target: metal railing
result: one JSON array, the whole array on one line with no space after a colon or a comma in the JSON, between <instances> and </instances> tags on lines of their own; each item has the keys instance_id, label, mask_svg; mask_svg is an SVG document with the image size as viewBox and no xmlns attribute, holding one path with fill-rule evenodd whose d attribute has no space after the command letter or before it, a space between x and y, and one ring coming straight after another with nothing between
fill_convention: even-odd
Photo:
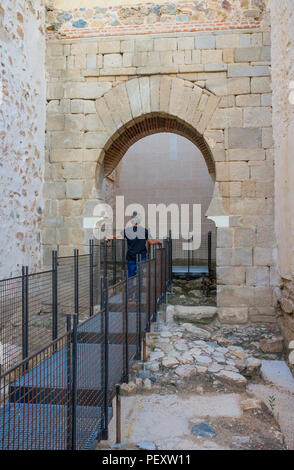
<instances>
[{"instance_id":1,"label":"metal railing","mask_svg":"<svg viewBox=\"0 0 294 470\"><path fill-rule=\"evenodd\" d=\"M24 267L21 278L3 281L1 294L1 323L10 322L7 336L2 334L1 339L14 339L14 324L17 328L17 354L7 350L0 378L0 449L14 450L45 449L91 449L99 440L108 438L108 426L112 413L111 404L114 397L117 383L128 382L130 366L133 360L147 357L144 350L146 332L150 329L151 322L156 321L158 305L163 301L171 280L171 240L166 240L161 248L153 247L147 261L137 260L137 274L128 279L125 263L118 258L115 266L101 270L108 250L105 242L100 247L91 241L89 255L80 255L76 249L73 257L58 258L55 251L52 255L52 270L32 275ZM42 321L34 326L36 312L44 314L48 325ZM105 258L101 264L101 254ZM37 349L39 342L44 344ZM17 292L14 297L13 286Z\"/></svg>"}]
</instances>

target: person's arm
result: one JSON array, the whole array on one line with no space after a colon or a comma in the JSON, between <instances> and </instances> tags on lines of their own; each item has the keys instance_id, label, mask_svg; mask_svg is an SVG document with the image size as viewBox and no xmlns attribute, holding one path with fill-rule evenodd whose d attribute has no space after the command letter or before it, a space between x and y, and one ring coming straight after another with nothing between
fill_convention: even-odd
<instances>
[{"instance_id":1,"label":"person's arm","mask_svg":"<svg viewBox=\"0 0 294 470\"><path fill-rule=\"evenodd\" d=\"M113 234L112 236L106 238L106 241L109 242L112 240L118 239L122 239L123 237L121 233L115 233L117 234Z\"/></svg>"},{"instance_id":2,"label":"person's arm","mask_svg":"<svg viewBox=\"0 0 294 470\"><path fill-rule=\"evenodd\" d=\"M151 239L150 238L146 241L148 241L149 245L160 245L163 243L159 240L157 240Z\"/></svg>"}]
</instances>

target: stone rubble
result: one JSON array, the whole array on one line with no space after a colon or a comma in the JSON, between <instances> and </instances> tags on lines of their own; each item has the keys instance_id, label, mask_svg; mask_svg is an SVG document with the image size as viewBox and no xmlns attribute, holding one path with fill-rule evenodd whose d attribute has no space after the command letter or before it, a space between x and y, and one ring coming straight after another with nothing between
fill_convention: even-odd
<instances>
[{"instance_id":1,"label":"stone rubble","mask_svg":"<svg viewBox=\"0 0 294 470\"><path fill-rule=\"evenodd\" d=\"M137 379L137 374L144 374L136 367L132 372L134 376L129 383L122 385L122 394L132 394L143 391L147 393L166 385L172 385L180 389L185 386L187 380L195 382L195 386L202 386L198 382L200 378L217 386L240 391L245 390L248 380L259 380L262 362L259 358L252 357L250 351L235 345L222 346L215 341L211 341L211 333L203 328L199 328L190 323L179 324L169 322L162 327L161 331L155 331L148 334L146 339L147 349L146 379Z\"/></svg>"}]
</instances>

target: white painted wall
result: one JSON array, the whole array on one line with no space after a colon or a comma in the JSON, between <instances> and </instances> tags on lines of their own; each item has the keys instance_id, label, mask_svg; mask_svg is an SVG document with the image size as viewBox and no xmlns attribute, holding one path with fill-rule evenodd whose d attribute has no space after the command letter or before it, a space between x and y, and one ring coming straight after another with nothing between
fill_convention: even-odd
<instances>
[{"instance_id":1,"label":"white painted wall","mask_svg":"<svg viewBox=\"0 0 294 470\"><path fill-rule=\"evenodd\" d=\"M44 173L45 105L45 56L44 11L43 0L3 0L0 5L0 78L2 85L2 98L0 106L0 189L1 193L0 208L1 229L0 234L0 278L18 274L22 264L27 264L32 269L40 269L40 235L42 211L42 184Z\"/></svg>"}]
</instances>

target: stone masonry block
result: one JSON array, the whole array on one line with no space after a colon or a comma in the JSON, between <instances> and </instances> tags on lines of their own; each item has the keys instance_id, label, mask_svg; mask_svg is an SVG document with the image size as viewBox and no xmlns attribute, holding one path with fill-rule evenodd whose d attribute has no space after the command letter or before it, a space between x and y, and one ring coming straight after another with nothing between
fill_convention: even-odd
<instances>
[{"instance_id":1,"label":"stone masonry block","mask_svg":"<svg viewBox=\"0 0 294 470\"><path fill-rule=\"evenodd\" d=\"M214 49L216 41L214 36L212 35L203 35L201 36L196 36L195 41L195 48L198 49Z\"/></svg>"},{"instance_id":2,"label":"stone masonry block","mask_svg":"<svg viewBox=\"0 0 294 470\"><path fill-rule=\"evenodd\" d=\"M251 93L269 93L272 91L271 86L271 82L270 77L253 77L251 80Z\"/></svg>"},{"instance_id":3,"label":"stone masonry block","mask_svg":"<svg viewBox=\"0 0 294 470\"><path fill-rule=\"evenodd\" d=\"M120 41L118 40L100 40L98 43L98 52L102 54L120 53Z\"/></svg>"},{"instance_id":4,"label":"stone masonry block","mask_svg":"<svg viewBox=\"0 0 294 470\"><path fill-rule=\"evenodd\" d=\"M272 248L269 248L255 247L253 257L254 261L254 265L259 266L271 266L273 263L273 252Z\"/></svg>"},{"instance_id":5,"label":"stone masonry block","mask_svg":"<svg viewBox=\"0 0 294 470\"><path fill-rule=\"evenodd\" d=\"M243 227L237 227L234 232L234 247L244 247L253 248L255 244L256 240L255 230L251 228Z\"/></svg>"},{"instance_id":6,"label":"stone masonry block","mask_svg":"<svg viewBox=\"0 0 294 470\"><path fill-rule=\"evenodd\" d=\"M250 107L248 108L244 108L244 127L270 127L272 124L272 111L270 107Z\"/></svg>"},{"instance_id":7,"label":"stone masonry block","mask_svg":"<svg viewBox=\"0 0 294 470\"><path fill-rule=\"evenodd\" d=\"M270 268L268 267L248 267L246 271L246 284L250 286L269 286L270 272Z\"/></svg>"},{"instance_id":8,"label":"stone masonry block","mask_svg":"<svg viewBox=\"0 0 294 470\"><path fill-rule=\"evenodd\" d=\"M240 35L238 34L223 34L225 35L220 35L216 36L216 48L218 49L231 48L238 48L240 43Z\"/></svg>"},{"instance_id":9,"label":"stone masonry block","mask_svg":"<svg viewBox=\"0 0 294 470\"><path fill-rule=\"evenodd\" d=\"M232 248L233 242L233 237L232 228L223 228L219 227L217 231L217 246L220 247L225 247Z\"/></svg>"},{"instance_id":10,"label":"stone masonry block","mask_svg":"<svg viewBox=\"0 0 294 470\"><path fill-rule=\"evenodd\" d=\"M169 51L176 50L177 48L177 39L175 38L157 38L155 39L154 40L154 50L157 51Z\"/></svg>"},{"instance_id":11,"label":"stone masonry block","mask_svg":"<svg viewBox=\"0 0 294 470\"><path fill-rule=\"evenodd\" d=\"M222 63L222 50L218 50L212 49L214 50L203 50L201 54L201 62L204 64L215 64Z\"/></svg>"},{"instance_id":12,"label":"stone masonry block","mask_svg":"<svg viewBox=\"0 0 294 470\"><path fill-rule=\"evenodd\" d=\"M235 51L235 62L257 62L261 60L262 53L262 49L261 48L249 47L244 47L240 48L236 48Z\"/></svg>"},{"instance_id":13,"label":"stone masonry block","mask_svg":"<svg viewBox=\"0 0 294 470\"><path fill-rule=\"evenodd\" d=\"M257 106L259 107L261 103L260 94L251 94L247 95L244 95L236 96L236 106L245 107L252 107Z\"/></svg>"},{"instance_id":14,"label":"stone masonry block","mask_svg":"<svg viewBox=\"0 0 294 470\"><path fill-rule=\"evenodd\" d=\"M218 307L230 307L228 308L237 307L248 307L254 305L254 288L246 286L223 286L217 285L217 291Z\"/></svg>"},{"instance_id":15,"label":"stone masonry block","mask_svg":"<svg viewBox=\"0 0 294 470\"><path fill-rule=\"evenodd\" d=\"M258 128L251 127L253 128L232 128L228 130L228 147L231 148L237 149L245 148L243 149L250 148L258 148L262 146L262 129Z\"/></svg>"},{"instance_id":16,"label":"stone masonry block","mask_svg":"<svg viewBox=\"0 0 294 470\"><path fill-rule=\"evenodd\" d=\"M72 99L76 98L83 99L96 99L100 97L109 90L110 90L112 86L111 82L88 82L84 83L72 83L66 84L65 89L65 97Z\"/></svg>"},{"instance_id":17,"label":"stone masonry block","mask_svg":"<svg viewBox=\"0 0 294 470\"><path fill-rule=\"evenodd\" d=\"M245 278L246 268L244 267L235 267L232 266L228 267L217 267L216 270L217 280L217 284L228 285L241 285L245 284Z\"/></svg>"},{"instance_id":18,"label":"stone masonry block","mask_svg":"<svg viewBox=\"0 0 294 470\"><path fill-rule=\"evenodd\" d=\"M81 180L70 180L66 182L66 197L69 199L81 199L83 195L83 186L84 182Z\"/></svg>"},{"instance_id":19,"label":"stone masonry block","mask_svg":"<svg viewBox=\"0 0 294 470\"><path fill-rule=\"evenodd\" d=\"M265 150L260 148L256 148L258 149L230 149L228 152L228 156L230 161L256 161L265 160Z\"/></svg>"},{"instance_id":20,"label":"stone masonry block","mask_svg":"<svg viewBox=\"0 0 294 470\"><path fill-rule=\"evenodd\" d=\"M220 307L222 308L218 308L218 317L221 323L230 324L246 324L248 321L248 308L246 307Z\"/></svg>"},{"instance_id":21,"label":"stone masonry block","mask_svg":"<svg viewBox=\"0 0 294 470\"><path fill-rule=\"evenodd\" d=\"M177 42L178 44L178 50L190 50L194 49L194 37L181 37L183 38L178 38Z\"/></svg>"},{"instance_id":22,"label":"stone masonry block","mask_svg":"<svg viewBox=\"0 0 294 470\"><path fill-rule=\"evenodd\" d=\"M104 56L104 66L105 68L110 67L121 67L122 65L122 55L120 54L107 54L105 55Z\"/></svg>"}]
</instances>

